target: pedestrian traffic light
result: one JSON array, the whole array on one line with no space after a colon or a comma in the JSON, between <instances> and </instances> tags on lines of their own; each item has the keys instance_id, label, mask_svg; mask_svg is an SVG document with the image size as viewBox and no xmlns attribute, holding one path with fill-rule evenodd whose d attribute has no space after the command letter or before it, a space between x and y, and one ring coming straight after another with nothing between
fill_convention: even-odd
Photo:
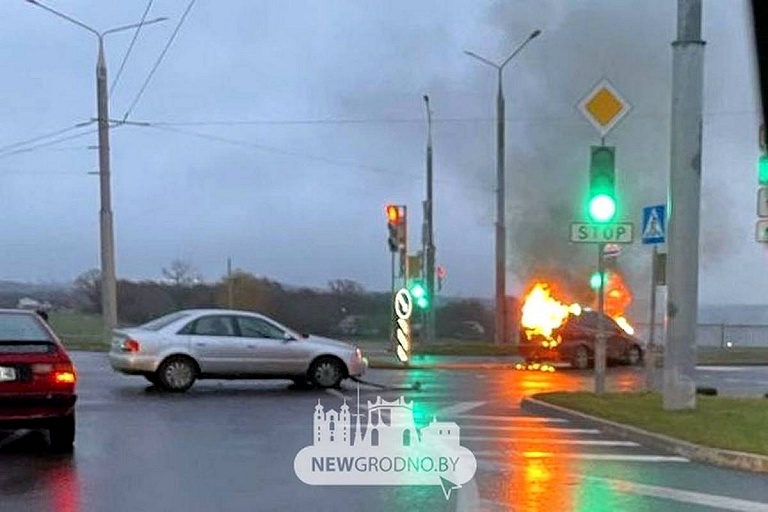
<instances>
[{"instance_id":1,"label":"pedestrian traffic light","mask_svg":"<svg viewBox=\"0 0 768 512\"><path fill-rule=\"evenodd\" d=\"M762 153L759 158L758 165L758 180L760 185L768 186L768 154Z\"/></svg>"},{"instance_id":2,"label":"pedestrian traffic light","mask_svg":"<svg viewBox=\"0 0 768 512\"><path fill-rule=\"evenodd\" d=\"M610 222L614 217L616 213L615 180L615 148L611 146L591 146L590 173L590 184L588 204L588 215L593 222L600 223Z\"/></svg>"},{"instance_id":3,"label":"pedestrian traffic light","mask_svg":"<svg viewBox=\"0 0 768 512\"><path fill-rule=\"evenodd\" d=\"M424 285L421 281L413 281L409 287L409 291L413 299L417 306L421 309L427 309L429 306L429 299L426 287Z\"/></svg>"},{"instance_id":4,"label":"pedestrian traffic light","mask_svg":"<svg viewBox=\"0 0 768 512\"><path fill-rule=\"evenodd\" d=\"M405 243L406 221L404 207L390 204L385 209L387 218L389 235L388 242L389 248L391 252L396 252L403 249Z\"/></svg>"}]
</instances>

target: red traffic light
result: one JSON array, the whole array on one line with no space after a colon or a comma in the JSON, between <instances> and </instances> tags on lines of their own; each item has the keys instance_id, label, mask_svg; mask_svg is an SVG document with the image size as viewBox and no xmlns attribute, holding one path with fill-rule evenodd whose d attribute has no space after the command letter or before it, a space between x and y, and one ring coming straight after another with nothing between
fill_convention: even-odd
<instances>
[{"instance_id":1,"label":"red traffic light","mask_svg":"<svg viewBox=\"0 0 768 512\"><path fill-rule=\"evenodd\" d=\"M387 205L386 210L387 219L389 223L395 225L399 224L401 220L400 211L399 207L395 205Z\"/></svg>"}]
</instances>

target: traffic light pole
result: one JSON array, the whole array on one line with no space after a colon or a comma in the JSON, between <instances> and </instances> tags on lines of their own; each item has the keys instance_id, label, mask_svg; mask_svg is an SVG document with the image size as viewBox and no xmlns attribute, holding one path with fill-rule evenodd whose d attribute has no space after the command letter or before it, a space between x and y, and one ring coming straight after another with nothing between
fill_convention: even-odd
<instances>
[{"instance_id":1,"label":"traffic light pole","mask_svg":"<svg viewBox=\"0 0 768 512\"><path fill-rule=\"evenodd\" d=\"M505 103L503 94L502 73L502 67L498 67L497 119L497 207L495 273L496 280L495 287L495 343L499 345L506 342L506 238L505 215L505 150L504 146L505 138Z\"/></svg>"},{"instance_id":2,"label":"traffic light pole","mask_svg":"<svg viewBox=\"0 0 768 512\"><path fill-rule=\"evenodd\" d=\"M598 274L600 277L600 284L598 290L598 318L596 342L594 357L595 394L602 394L605 392L606 356L606 339L604 321L603 322L604 308L605 274L604 254L605 244L601 243L597 245L598 249Z\"/></svg>"},{"instance_id":3,"label":"traffic light pole","mask_svg":"<svg viewBox=\"0 0 768 512\"><path fill-rule=\"evenodd\" d=\"M646 389L652 391L656 389L655 369L656 363L655 324L656 319L657 285L657 274L658 270L657 266L658 252L658 248L654 244L652 256L651 283L650 310L649 338L645 355L646 375Z\"/></svg>"},{"instance_id":4,"label":"traffic light pole","mask_svg":"<svg viewBox=\"0 0 768 512\"><path fill-rule=\"evenodd\" d=\"M426 173L427 197L425 205L425 223L426 231L424 239L424 254L426 262L426 281L428 297L430 301L434 301L435 297L435 253L433 219L433 160L432 137L432 123L431 110L429 104L429 96L425 95L424 100L426 105L428 124L428 134L426 154ZM426 322L426 341L429 343L434 341L435 337L435 305L433 304L425 310Z\"/></svg>"}]
</instances>

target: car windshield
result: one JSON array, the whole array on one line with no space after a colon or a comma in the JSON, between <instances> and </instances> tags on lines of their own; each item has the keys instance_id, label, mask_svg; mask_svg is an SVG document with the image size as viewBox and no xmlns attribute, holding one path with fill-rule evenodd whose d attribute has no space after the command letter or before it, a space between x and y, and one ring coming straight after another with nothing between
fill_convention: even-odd
<instances>
[{"instance_id":1,"label":"car windshield","mask_svg":"<svg viewBox=\"0 0 768 512\"><path fill-rule=\"evenodd\" d=\"M20 342L38 342L53 343L52 338L39 320L30 314L2 313L0 316L0 344L8 345Z\"/></svg>"},{"instance_id":2,"label":"car windshield","mask_svg":"<svg viewBox=\"0 0 768 512\"><path fill-rule=\"evenodd\" d=\"M153 331L158 331L171 324L181 319L189 316L189 313L185 312L176 312L161 317L146 323L139 326L141 329Z\"/></svg>"}]
</instances>

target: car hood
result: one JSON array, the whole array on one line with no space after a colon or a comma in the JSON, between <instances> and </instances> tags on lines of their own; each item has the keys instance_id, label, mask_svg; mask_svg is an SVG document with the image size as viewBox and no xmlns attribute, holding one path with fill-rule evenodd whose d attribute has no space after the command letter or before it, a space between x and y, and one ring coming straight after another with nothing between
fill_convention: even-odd
<instances>
[{"instance_id":1,"label":"car hood","mask_svg":"<svg viewBox=\"0 0 768 512\"><path fill-rule=\"evenodd\" d=\"M354 351L356 347L352 344L338 340L323 337L314 335L309 335L308 337L303 339L302 342L305 343L310 344L318 348L335 349Z\"/></svg>"}]
</instances>

